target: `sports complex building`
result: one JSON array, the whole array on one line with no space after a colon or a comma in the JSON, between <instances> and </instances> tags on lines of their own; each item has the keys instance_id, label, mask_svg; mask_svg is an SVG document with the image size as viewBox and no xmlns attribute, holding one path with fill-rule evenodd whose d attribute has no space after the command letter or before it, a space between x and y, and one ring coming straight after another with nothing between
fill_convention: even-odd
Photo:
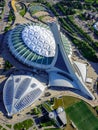
<instances>
[{"instance_id":1,"label":"sports complex building","mask_svg":"<svg viewBox=\"0 0 98 130\"><path fill-rule=\"evenodd\" d=\"M32 67L44 69L50 68L52 62L55 58L56 47L55 40L53 37L53 35L49 28L49 26L44 25L46 24L41 24L33 23L31 24L26 24L17 26L10 34L8 40L8 45L12 54L20 61L25 64ZM62 34L61 35L65 49L69 56L71 52L70 50L71 50L70 44L67 38ZM69 44L66 44L67 43Z\"/></svg>"},{"instance_id":2,"label":"sports complex building","mask_svg":"<svg viewBox=\"0 0 98 130\"><path fill-rule=\"evenodd\" d=\"M72 51L70 42L67 37L60 32L60 29L58 25L54 22L50 23L47 24L49 25L35 23L31 23L20 25L19 25L11 31L8 37L8 46L10 51L15 58L20 62L26 65L26 66L44 70L48 73L49 77L49 81L48 86L55 88L65 88L73 90L78 90L80 95L81 95L89 99L93 99L94 100L95 98L86 86L85 84L86 78L86 66L81 64L77 62L73 62L71 59ZM14 76L14 75L9 77L5 84L3 91L3 98L5 107L9 116L11 116L16 113L31 105L34 102L42 95L45 89L45 86L43 85L37 80L33 77L29 76L22 76L24 75Z\"/></svg>"}]
</instances>

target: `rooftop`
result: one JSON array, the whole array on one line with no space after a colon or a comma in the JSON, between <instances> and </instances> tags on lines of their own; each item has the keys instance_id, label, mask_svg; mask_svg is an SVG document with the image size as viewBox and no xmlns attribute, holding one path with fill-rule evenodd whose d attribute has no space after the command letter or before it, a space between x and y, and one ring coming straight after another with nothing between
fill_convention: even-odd
<instances>
[{"instance_id":1,"label":"rooftop","mask_svg":"<svg viewBox=\"0 0 98 130\"><path fill-rule=\"evenodd\" d=\"M53 37L53 36L52 32L42 27L38 26L34 25L36 26L31 25L29 26L27 26L23 29L22 34L22 38L25 44L33 51L38 54L42 56L49 57L53 57L55 54L55 47L56 49L55 41Z\"/></svg>"},{"instance_id":2,"label":"rooftop","mask_svg":"<svg viewBox=\"0 0 98 130\"><path fill-rule=\"evenodd\" d=\"M3 91L4 95L3 93L3 99L5 107L9 116L11 116L16 113L31 105L34 102L41 96L45 89L45 86L44 86L36 79L34 77L21 75L17 76L13 76L13 75L9 77L5 84Z\"/></svg>"}]
</instances>

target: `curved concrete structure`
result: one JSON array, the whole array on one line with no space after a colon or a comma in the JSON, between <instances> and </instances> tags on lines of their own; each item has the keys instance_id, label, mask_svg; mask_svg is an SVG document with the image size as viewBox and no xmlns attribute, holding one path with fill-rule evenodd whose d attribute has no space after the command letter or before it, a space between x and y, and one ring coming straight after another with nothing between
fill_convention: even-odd
<instances>
[{"instance_id":1,"label":"curved concrete structure","mask_svg":"<svg viewBox=\"0 0 98 130\"><path fill-rule=\"evenodd\" d=\"M56 23L54 21L53 23L49 23L49 25L54 36L56 44L57 44L59 55L57 56L58 58L54 66L56 68L54 69L48 70L48 71L50 75L50 77L53 76L54 73L54 80L53 78L49 78L51 79L50 82L51 85L49 86L61 86L61 85L60 81L59 84L57 80L57 83L56 80L57 76L59 81L60 80L64 86L65 88L67 84L67 87L71 87L75 89L77 89L82 93L89 99L90 99L94 100L95 98L88 88L86 86L82 76L81 77L82 73L81 74L80 76L77 72L78 71L75 71L73 64L73 62L69 60L68 56L64 48L64 44L63 46L62 41L60 34L60 30L58 30L58 27ZM61 65L60 66L59 60L63 61L61 63L63 64ZM59 58L60 56L60 59Z\"/></svg>"},{"instance_id":2,"label":"curved concrete structure","mask_svg":"<svg viewBox=\"0 0 98 130\"><path fill-rule=\"evenodd\" d=\"M55 62L56 53L54 52L58 52L56 50L56 44L53 35L50 30L48 25L43 24L33 23L31 24L32 23L28 24L19 25L10 32L8 39L8 46L11 52L18 60L24 64L28 65L28 66L37 68L42 69L46 69L51 68L51 65L54 60ZM66 50L69 56L71 55L70 43L66 37L62 34L61 33L62 37L63 43Z\"/></svg>"},{"instance_id":3,"label":"curved concrete structure","mask_svg":"<svg viewBox=\"0 0 98 130\"><path fill-rule=\"evenodd\" d=\"M33 103L41 96L45 89L45 85L44 87L38 80L33 77L20 75L21 76L10 76L6 82L3 90L3 98L4 104L8 114L8 116L11 116L16 113L31 105Z\"/></svg>"}]
</instances>

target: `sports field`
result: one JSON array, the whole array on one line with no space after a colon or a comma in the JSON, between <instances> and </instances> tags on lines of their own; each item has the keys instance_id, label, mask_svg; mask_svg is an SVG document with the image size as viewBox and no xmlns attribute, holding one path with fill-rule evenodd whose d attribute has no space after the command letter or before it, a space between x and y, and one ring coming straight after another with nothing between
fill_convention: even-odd
<instances>
[{"instance_id":1,"label":"sports field","mask_svg":"<svg viewBox=\"0 0 98 130\"><path fill-rule=\"evenodd\" d=\"M74 123L78 129L79 130L98 130L98 118L96 118L94 114L90 111L86 104L82 101L80 102L79 102L67 108L66 111L70 118Z\"/></svg>"}]
</instances>

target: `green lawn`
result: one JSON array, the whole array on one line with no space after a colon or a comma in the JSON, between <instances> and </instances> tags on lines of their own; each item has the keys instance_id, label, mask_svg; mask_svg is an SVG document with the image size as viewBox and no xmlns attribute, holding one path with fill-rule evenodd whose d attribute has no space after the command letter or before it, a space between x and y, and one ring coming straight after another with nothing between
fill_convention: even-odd
<instances>
[{"instance_id":1,"label":"green lawn","mask_svg":"<svg viewBox=\"0 0 98 130\"><path fill-rule=\"evenodd\" d=\"M20 6L23 8L19 10L19 14L23 17L26 13L27 10L25 4L21 3Z\"/></svg>"},{"instance_id":2,"label":"green lawn","mask_svg":"<svg viewBox=\"0 0 98 130\"><path fill-rule=\"evenodd\" d=\"M33 126L33 120L29 119L27 120L26 120L22 122L18 123L14 125L14 130L20 130L24 128L27 130L31 127Z\"/></svg>"},{"instance_id":3,"label":"green lawn","mask_svg":"<svg viewBox=\"0 0 98 130\"><path fill-rule=\"evenodd\" d=\"M57 98L59 99L55 98L54 100L54 104L53 109L57 109L59 106L63 106L65 109L75 103L79 101L80 101L80 99L69 96L64 96L61 98Z\"/></svg>"},{"instance_id":4,"label":"green lawn","mask_svg":"<svg viewBox=\"0 0 98 130\"><path fill-rule=\"evenodd\" d=\"M70 118L72 120L79 130L98 130L98 118L96 117L95 116L90 110L86 104L82 101L80 102L79 102L73 105L66 109L66 111Z\"/></svg>"},{"instance_id":5,"label":"green lawn","mask_svg":"<svg viewBox=\"0 0 98 130\"><path fill-rule=\"evenodd\" d=\"M54 121L50 120L46 122L42 122L41 125L43 127L45 127L55 125Z\"/></svg>"}]
</instances>

